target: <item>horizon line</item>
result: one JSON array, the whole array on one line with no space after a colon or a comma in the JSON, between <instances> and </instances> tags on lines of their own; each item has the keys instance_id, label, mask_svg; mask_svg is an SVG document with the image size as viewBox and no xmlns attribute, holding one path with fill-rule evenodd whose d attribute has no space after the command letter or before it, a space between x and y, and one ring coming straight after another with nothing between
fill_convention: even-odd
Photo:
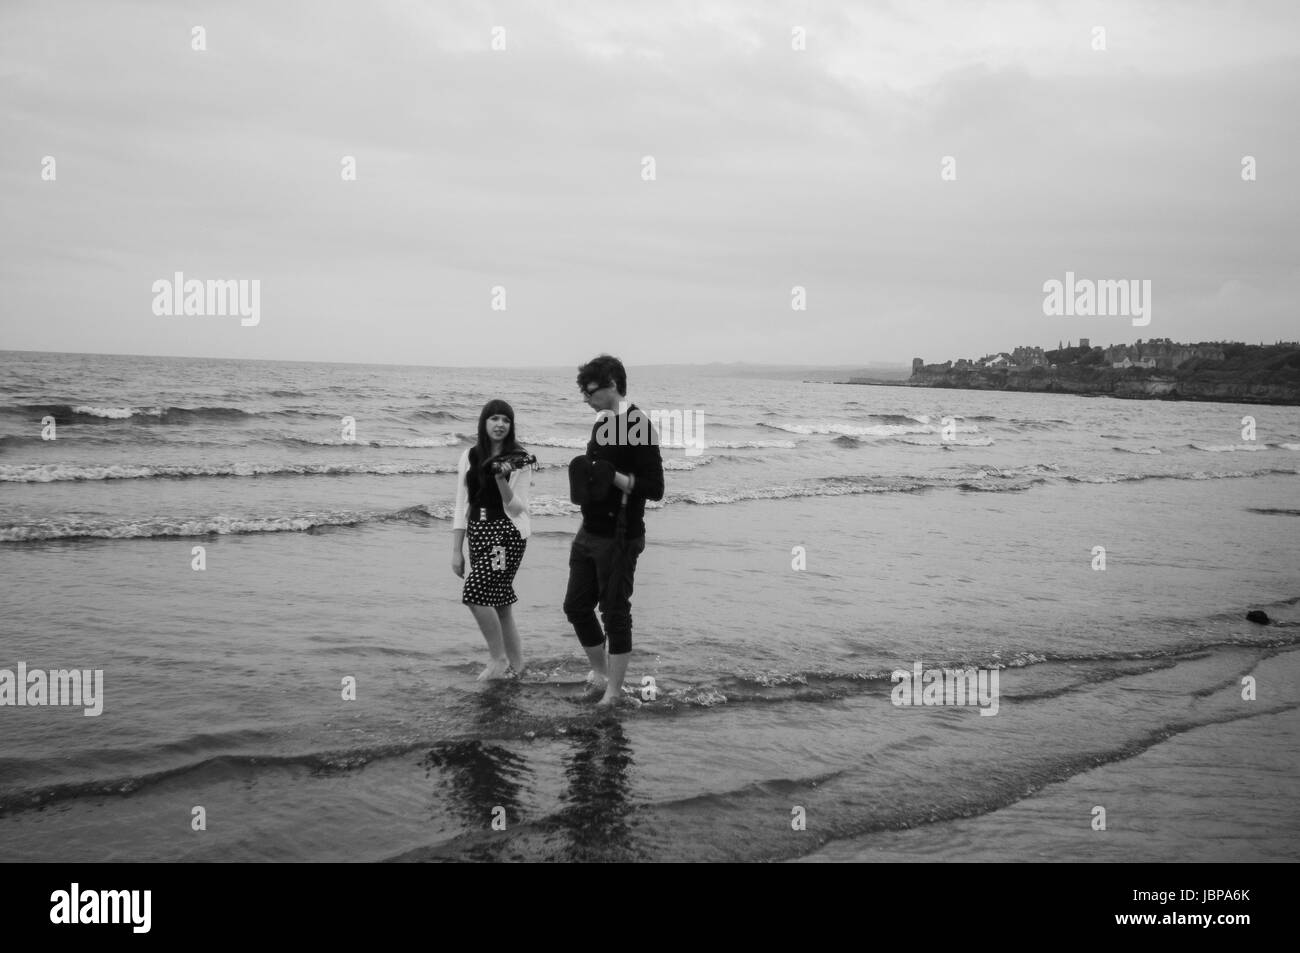
<instances>
[{"instance_id":1,"label":"horizon line","mask_svg":"<svg viewBox=\"0 0 1300 953\"><path fill-rule=\"evenodd\" d=\"M146 354L123 352L67 351L23 348L0 348L0 353L37 354L184 359L193 360L250 361L277 363L331 364L363 366L420 367L447 369L540 369L569 368L568 364L442 364L403 363L390 361L339 361L335 360L185 355L175 354ZM875 367L910 367L910 361L887 361L844 363L783 363L744 361L710 361L686 363L647 362L628 365L635 367L707 367L711 366L734 367L741 366L756 367L821 369L825 368L848 369ZM575 370L581 364L573 364Z\"/></svg>"}]
</instances>

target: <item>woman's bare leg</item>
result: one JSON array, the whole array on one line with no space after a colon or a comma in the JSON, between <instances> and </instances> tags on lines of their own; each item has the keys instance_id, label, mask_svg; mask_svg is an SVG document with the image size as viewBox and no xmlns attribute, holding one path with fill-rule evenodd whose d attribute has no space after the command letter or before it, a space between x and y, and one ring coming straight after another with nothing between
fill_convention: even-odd
<instances>
[{"instance_id":1,"label":"woman's bare leg","mask_svg":"<svg viewBox=\"0 0 1300 953\"><path fill-rule=\"evenodd\" d=\"M488 665L478 677L478 680L497 680L505 677L509 662L506 653L501 621L495 608L487 606L469 604L469 608L476 620L486 641L491 659Z\"/></svg>"},{"instance_id":2,"label":"woman's bare leg","mask_svg":"<svg viewBox=\"0 0 1300 953\"><path fill-rule=\"evenodd\" d=\"M504 651L509 662L516 674L522 674L524 669L521 641L512 612L512 605L505 605L496 608L503 639Z\"/></svg>"}]
</instances>

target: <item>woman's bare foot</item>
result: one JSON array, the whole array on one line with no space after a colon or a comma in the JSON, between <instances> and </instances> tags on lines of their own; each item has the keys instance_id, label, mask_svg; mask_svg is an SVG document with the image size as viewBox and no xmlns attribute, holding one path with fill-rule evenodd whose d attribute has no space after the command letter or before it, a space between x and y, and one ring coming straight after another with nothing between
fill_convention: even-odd
<instances>
[{"instance_id":1,"label":"woman's bare foot","mask_svg":"<svg viewBox=\"0 0 1300 953\"><path fill-rule=\"evenodd\" d=\"M509 665L507 659L493 659L477 677L477 681L491 681L500 680L506 678Z\"/></svg>"}]
</instances>

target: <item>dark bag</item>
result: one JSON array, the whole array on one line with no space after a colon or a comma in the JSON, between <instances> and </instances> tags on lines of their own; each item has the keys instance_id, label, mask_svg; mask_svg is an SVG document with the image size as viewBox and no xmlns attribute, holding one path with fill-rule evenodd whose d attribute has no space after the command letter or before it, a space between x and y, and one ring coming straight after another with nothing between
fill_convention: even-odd
<instances>
[{"instance_id":1,"label":"dark bag","mask_svg":"<svg viewBox=\"0 0 1300 953\"><path fill-rule=\"evenodd\" d=\"M574 503L580 506L603 502L609 497L615 473L614 467L609 461L595 459L586 455L581 455L572 459L569 465L570 499Z\"/></svg>"}]
</instances>

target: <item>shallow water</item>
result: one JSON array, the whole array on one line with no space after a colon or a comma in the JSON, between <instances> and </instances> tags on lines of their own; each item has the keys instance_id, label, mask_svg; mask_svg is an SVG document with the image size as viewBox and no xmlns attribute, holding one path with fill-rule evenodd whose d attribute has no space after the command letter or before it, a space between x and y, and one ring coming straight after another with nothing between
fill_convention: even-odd
<instances>
[{"instance_id":1,"label":"shallow water","mask_svg":"<svg viewBox=\"0 0 1300 953\"><path fill-rule=\"evenodd\" d=\"M1010 859L1061 850L1063 859L1113 860L1116 842L1133 858L1242 859L1265 826L1278 832L1260 859L1296 859L1296 680L1300 411L1280 408L811 384L629 369L638 405L704 413L703 453L665 447L667 498L647 513L648 547L638 566L631 684L652 675L659 697L609 720L569 700L587 670L560 607L574 529L563 468L592 423L568 370L484 371L6 353L0 384L0 566L6 580L0 667L103 669L103 715L56 707L0 707L0 859L48 859L54 833L62 855L82 859L938 859L918 830L940 833L957 859ZM520 438L539 456L533 524L515 608L532 668L522 684L487 686L473 681L486 655L448 564L455 464L485 399L499 394L515 404ZM998 669L999 712L892 704L890 672L914 665ZM1091 804L1053 820L1062 792L1099 803L1094 778L1105 775L1145 823L1112 822L1124 837L1088 837ZM1215 820L1200 828L1174 823L1125 768L1137 766ZM1234 791L1204 765L1215 745L1234 755ZM1247 609L1264 608L1283 624L1264 627L1243 620ZM357 444L340 442L340 417L356 419ZM1257 700L1241 699L1241 677L1255 673ZM44 415L57 420L57 440L39 439ZM194 806L206 808L208 830L190 830ZM1242 416L1256 418L1257 440L1241 440ZM206 571L192 570L193 546L205 546ZM341 700L343 678L356 678L356 701ZM792 569L794 547L805 547L806 570ZM793 809L803 807L807 830L792 830Z\"/></svg>"}]
</instances>

